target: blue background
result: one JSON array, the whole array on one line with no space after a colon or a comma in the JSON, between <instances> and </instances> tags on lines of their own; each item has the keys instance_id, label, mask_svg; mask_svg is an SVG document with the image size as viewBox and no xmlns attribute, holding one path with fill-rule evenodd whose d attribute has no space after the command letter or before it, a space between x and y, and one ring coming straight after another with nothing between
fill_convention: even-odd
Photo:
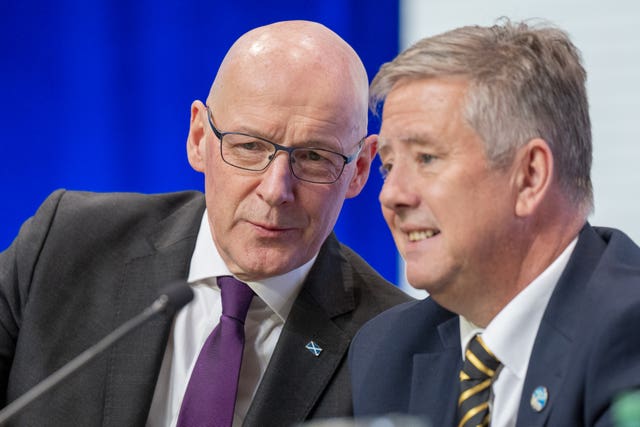
<instances>
[{"instance_id":1,"label":"blue background","mask_svg":"<svg viewBox=\"0 0 640 427\"><path fill-rule=\"evenodd\" d=\"M371 79L381 64L393 58L398 50L398 0L368 2L363 0L221 1L191 1L159 2L155 1L89 0L30 1L0 0L0 180L3 196L0 212L0 250L4 250L16 235L22 222L32 215L47 195L57 188L97 191L129 191L151 193L203 188L203 176L191 169L186 159L185 144L188 128L190 102L205 98L222 58L235 39L252 28L279 20L306 19L321 22L343 37L361 56ZM377 199L381 183L376 159L367 187L359 197L347 201L335 230L341 240L352 247L388 279L395 282L397 277L397 257L393 242L382 217ZM379 131L379 120L370 118L369 133Z\"/></svg>"}]
</instances>

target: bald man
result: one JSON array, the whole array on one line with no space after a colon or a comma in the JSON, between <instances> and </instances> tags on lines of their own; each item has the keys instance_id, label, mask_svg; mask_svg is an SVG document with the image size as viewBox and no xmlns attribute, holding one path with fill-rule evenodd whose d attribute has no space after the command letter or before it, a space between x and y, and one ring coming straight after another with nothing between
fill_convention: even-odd
<instances>
[{"instance_id":1,"label":"bald man","mask_svg":"<svg viewBox=\"0 0 640 427\"><path fill-rule=\"evenodd\" d=\"M175 426L192 383L203 375L193 373L205 342L219 322L222 309L217 277L233 276L254 291L244 323L245 340L231 423L213 419L201 425L285 426L311 418L351 416L351 394L345 356L352 337L361 324L384 309L409 299L340 242L331 233L345 199L357 196L367 180L375 143L367 137L367 78L362 63L352 48L328 28L312 22L289 21L258 28L242 36L227 53L205 102L193 101L186 154L192 167L204 175L205 194L190 192L156 195L54 192L25 224L14 242L0 257L0 405L7 404L152 302L162 285L174 279L187 279L196 297L172 319L157 319L130 335L18 417L15 425ZM221 397L200 391L196 398L207 406Z\"/></svg>"}]
</instances>

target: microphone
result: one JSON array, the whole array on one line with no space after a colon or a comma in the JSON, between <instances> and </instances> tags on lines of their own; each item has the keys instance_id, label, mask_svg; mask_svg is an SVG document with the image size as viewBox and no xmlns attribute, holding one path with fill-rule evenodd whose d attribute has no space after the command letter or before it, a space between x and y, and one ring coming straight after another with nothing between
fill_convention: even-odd
<instances>
[{"instance_id":1,"label":"microphone","mask_svg":"<svg viewBox=\"0 0 640 427\"><path fill-rule=\"evenodd\" d=\"M158 314L164 313L171 317L180 309L193 299L193 290L183 281L172 283L164 288L160 296L148 307L142 312L126 322L95 344L73 359L0 411L0 426L2 426L14 416L43 394L49 390L125 336Z\"/></svg>"}]
</instances>

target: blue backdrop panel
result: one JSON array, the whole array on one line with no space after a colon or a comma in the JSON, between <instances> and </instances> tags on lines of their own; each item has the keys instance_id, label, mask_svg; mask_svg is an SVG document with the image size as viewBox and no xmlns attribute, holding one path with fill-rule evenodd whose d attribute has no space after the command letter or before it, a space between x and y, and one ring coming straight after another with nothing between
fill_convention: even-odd
<instances>
[{"instance_id":1,"label":"blue backdrop panel","mask_svg":"<svg viewBox=\"0 0 640 427\"><path fill-rule=\"evenodd\" d=\"M185 150L190 104L194 99L204 99L224 54L236 38L253 27L285 19L308 19L323 23L346 39L361 56L371 79L382 63L396 55L398 43L398 0L381 0L373 4L364 0L218 1L177 1L173 2L105 0L82 0L34 1L0 0L0 181L4 195L0 215L0 250L6 248L18 232L21 223L31 215L47 194L58 188L98 191L131 191L149 193L203 188L203 177L188 166ZM375 162L368 186L358 198L347 201L336 229L340 238L359 252L390 281L396 279L396 254L392 240L381 215L377 197L381 183ZM379 121L372 119L369 132L378 132Z\"/></svg>"}]
</instances>

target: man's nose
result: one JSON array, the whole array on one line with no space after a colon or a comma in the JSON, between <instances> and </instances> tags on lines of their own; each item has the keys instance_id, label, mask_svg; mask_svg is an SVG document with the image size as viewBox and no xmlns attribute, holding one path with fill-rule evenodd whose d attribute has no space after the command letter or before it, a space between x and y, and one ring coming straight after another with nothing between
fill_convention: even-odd
<instances>
[{"instance_id":1,"label":"man's nose","mask_svg":"<svg viewBox=\"0 0 640 427\"><path fill-rule=\"evenodd\" d=\"M294 193L293 188L297 179L293 175L289 163L289 155L287 152L279 151L274 154L275 157L266 169L262 174L261 181L258 187L258 195L270 205L274 206L293 201L294 199Z\"/></svg>"},{"instance_id":2,"label":"man's nose","mask_svg":"<svg viewBox=\"0 0 640 427\"><path fill-rule=\"evenodd\" d=\"M395 211L404 207L416 206L420 199L415 191L415 183L418 181L416 177L412 177L410 173L401 171L396 167L388 172L379 195L379 200L382 206Z\"/></svg>"}]
</instances>

